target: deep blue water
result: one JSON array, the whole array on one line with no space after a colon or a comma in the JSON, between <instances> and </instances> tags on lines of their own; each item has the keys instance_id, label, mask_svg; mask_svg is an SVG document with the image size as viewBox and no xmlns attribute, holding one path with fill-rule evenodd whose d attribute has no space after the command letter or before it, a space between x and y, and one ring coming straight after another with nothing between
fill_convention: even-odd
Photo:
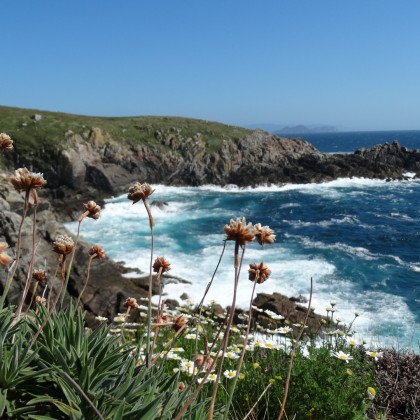
<instances>
[{"instance_id":1,"label":"deep blue water","mask_svg":"<svg viewBox=\"0 0 420 420\"><path fill-rule=\"evenodd\" d=\"M324 133L296 134L285 135L288 136L294 136L303 138L311 143L320 151L326 153L344 153L353 152L360 148L366 148L378 144L391 143L397 139L401 145L411 149L420 149L420 130L412 130L410 131L386 131L352 132Z\"/></svg>"},{"instance_id":2,"label":"deep blue water","mask_svg":"<svg viewBox=\"0 0 420 420\"><path fill-rule=\"evenodd\" d=\"M156 185L152 198L169 202L167 210L153 209L156 225L156 256L166 255L172 265L171 273L192 281L192 285L166 285L165 290L170 297L178 298L185 290L195 302L200 299L217 263L224 239L223 227L231 218L244 217L251 222L270 226L278 234L276 243L263 249L256 244L251 244L246 250L238 300L243 307L248 305L252 284L247 279L248 263L265 261L273 272L270 279L257 288L257 292L278 292L288 295L308 294L310 277L314 278L315 286L313 301L318 313L323 313L330 300L337 300L337 316L350 323L356 310L362 313L355 323L358 337L377 344L411 348L419 352L420 326L420 181L389 182L355 179L343 179L322 184L293 185L262 187L255 189L221 188L212 186L179 188ZM110 199L98 221L87 220L82 226L82 235L91 241L103 245L110 257L146 271L149 263L150 232L144 208L139 204L133 205L124 196ZM314 144L321 150L346 152L358 145L367 146L396 138L395 134L369 133L369 140L363 140L357 132L351 142L351 133L329 133ZM233 285L232 244L228 244L227 251L209 295L224 305L229 305ZM416 138L413 132L401 132L397 137L401 144L411 148L420 148L419 131Z\"/></svg>"}]
</instances>

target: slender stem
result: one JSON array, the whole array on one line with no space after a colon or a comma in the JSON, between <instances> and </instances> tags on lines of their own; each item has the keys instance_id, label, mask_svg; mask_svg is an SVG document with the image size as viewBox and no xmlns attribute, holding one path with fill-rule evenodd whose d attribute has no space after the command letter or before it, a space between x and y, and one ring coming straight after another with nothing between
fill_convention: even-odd
<instances>
[{"instance_id":1,"label":"slender stem","mask_svg":"<svg viewBox=\"0 0 420 420\"><path fill-rule=\"evenodd\" d=\"M279 420L283 417L285 405L287 400L289 387L290 383L292 369L297 347L304 331L310 311L313 292L313 279L311 276L310 287L310 295L308 304L308 308L306 314L304 322L297 338L293 346L290 359L288 373L285 386L285 391L278 419Z\"/></svg>"},{"instance_id":2,"label":"slender stem","mask_svg":"<svg viewBox=\"0 0 420 420\"><path fill-rule=\"evenodd\" d=\"M261 395L260 395L258 399L248 412L243 419L244 420L246 420L252 413L252 412L258 403L267 391L272 385L270 382L263 391Z\"/></svg>"},{"instance_id":3,"label":"slender stem","mask_svg":"<svg viewBox=\"0 0 420 420\"><path fill-rule=\"evenodd\" d=\"M59 290L64 290L64 292L61 297L60 304L60 309L63 305L63 304L65 296L65 292L67 288L72 267L76 252L76 250L80 234L80 228L84 217L82 217L83 215L79 218L78 225L78 227L76 239L74 245L74 247L68 267L66 276L63 287Z\"/></svg>"},{"instance_id":4,"label":"slender stem","mask_svg":"<svg viewBox=\"0 0 420 420\"><path fill-rule=\"evenodd\" d=\"M16 314L17 319L19 319L27 294L29 290L33 272L35 259L35 252L36 248L35 244L36 228L36 219L37 201L34 195L33 215L32 238L32 250L30 263L26 281L24 289ZM36 190L33 190L35 194L36 194Z\"/></svg>"},{"instance_id":5,"label":"slender stem","mask_svg":"<svg viewBox=\"0 0 420 420\"><path fill-rule=\"evenodd\" d=\"M230 334L230 331L233 321L236 303L237 290L239 278L240 268L242 263L243 257L245 250L245 245L243 246L242 251L242 256L239 264L239 242L237 239L235 243L234 262L234 267L235 271L233 296L228 321L222 343L222 352L221 359L216 378L213 386L213 390L211 402L209 410L208 419L211 420L214 414L214 409L218 387L223 367L223 363L228 342Z\"/></svg>"},{"instance_id":6,"label":"slender stem","mask_svg":"<svg viewBox=\"0 0 420 420\"><path fill-rule=\"evenodd\" d=\"M234 377L232 385L230 389L228 403L227 402L224 418L226 420L229 410L229 408L232 402L234 392L243 362L246 351L246 348L248 340L250 329L251 322L252 306L253 298L257 282L255 279L254 283L251 296L249 308L249 314L247 326L243 347L241 353L240 359L239 359L236 371L236 376Z\"/></svg>"},{"instance_id":7,"label":"slender stem","mask_svg":"<svg viewBox=\"0 0 420 420\"><path fill-rule=\"evenodd\" d=\"M21 249L21 245L22 229L25 217L26 217L28 206L29 191L26 191L24 202L23 212L21 221L18 230L18 236L16 250L16 256L14 264L12 269L8 276L3 293L0 299L0 309L2 309L4 305L5 300L10 288L13 279L17 269L18 264L20 259Z\"/></svg>"},{"instance_id":8,"label":"slender stem","mask_svg":"<svg viewBox=\"0 0 420 420\"><path fill-rule=\"evenodd\" d=\"M152 291L153 281L152 270L153 264L154 242L154 237L153 230L154 222L150 207L145 199L143 199L144 205L148 214L151 234L151 252L150 256L149 277L149 283L148 306L148 320L146 342L146 367L150 369L151 363L151 341L152 319Z\"/></svg>"},{"instance_id":9,"label":"slender stem","mask_svg":"<svg viewBox=\"0 0 420 420\"><path fill-rule=\"evenodd\" d=\"M91 255L89 259L87 271L87 275L85 283L81 292L78 297L75 310L76 309L77 310L79 304L82 296L86 288L90 275L90 269L92 261L97 255L96 253L92 255Z\"/></svg>"}]
</instances>

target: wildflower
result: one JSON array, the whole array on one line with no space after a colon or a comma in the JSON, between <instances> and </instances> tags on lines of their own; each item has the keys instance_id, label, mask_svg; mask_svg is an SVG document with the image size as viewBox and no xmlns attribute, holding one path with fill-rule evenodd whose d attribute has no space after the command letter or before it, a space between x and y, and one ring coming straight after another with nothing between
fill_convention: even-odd
<instances>
[{"instance_id":1,"label":"wildflower","mask_svg":"<svg viewBox=\"0 0 420 420\"><path fill-rule=\"evenodd\" d=\"M25 191L36 190L41 188L45 186L47 182L43 177L43 174L39 173L33 173L28 170L29 169L25 168L20 168L16 170L14 175L9 179L17 191Z\"/></svg>"},{"instance_id":2,"label":"wildflower","mask_svg":"<svg viewBox=\"0 0 420 420\"><path fill-rule=\"evenodd\" d=\"M13 150L13 141L9 135L5 133L1 132L3 133L0 133L0 150L5 151L9 151Z\"/></svg>"},{"instance_id":3,"label":"wildflower","mask_svg":"<svg viewBox=\"0 0 420 420\"><path fill-rule=\"evenodd\" d=\"M67 235L63 235L59 234L61 235L57 235L56 239L53 243L53 251L61 255L65 256L69 254L73 251L75 245L73 239Z\"/></svg>"},{"instance_id":4,"label":"wildflower","mask_svg":"<svg viewBox=\"0 0 420 420\"><path fill-rule=\"evenodd\" d=\"M371 387L368 387L367 390L368 397L373 400L375 397L376 396L376 392L375 388Z\"/></svg>"},{"instance_id":5,"label":"wildflower","mask_svg":"<svg viewBox=\"0 0 420 420\"><path fill-rule=\"evenodd\" d=\"M366 351L366 354L372 358L376 361L378 360L378 358L382 357L383 353L381 352L370 351Z\"/></svg>"},{"instance_id":6,"label":"wildflower","mask_svg":"<svg viewBox=\"0 0 420 420\"><path fill-rule=\"evenodd\" d=\"M201 354L197 354L194 358L194 364L200 369L204 367L204 368L209 369L210 367L213 363L214 359L210 357Z\"/></svg>"},{"instance_id":7,"label":"wildflower","mask_svg":"<svg viewBox=\"0 0 420 420\"><path fill-rule=\"evenodd\" d=\"M217 376L218 375L213 373L208 376L208 380L214 382L216 380Z\"/></svg>"},{"instance_id":8,"label":"wildflower","mask_svg":"<svg viewBox=\"0 0 420 420\"><path fill-rule=\"evenodd\" d=\"M293 331L291 327L287 326L279 328L276 331L277 333L282 334L287 334Z\"/></svg>"},{"instance_id":9,"label":"wildflower","mask_svg":"<svg viewBox=\"0 0 420 420\"><path fill-rule=\"evenodd\" d=\"M187 372L187 374L193 374L195 370L194 368L195 368L194 362L190 360L182 360L180 366L180 370L184 372Z\"/></svg>"},{"instance_id":10,"label":"wildflower","mask_svg":"<svg viewBox=\"0 0 420 420\"><path fill-rule=\"evenodd\" d=\"M128 308L137 308L138 304L137 305L137 300L134 298L130 297L126 299L125 306Z\"/></svg>"},{"instance_id":11,"label":"wildflower","mask_svg":"<svg viewBox=\"0 0 420 420\"><path fill-rule=\"evenodd\" d=\"M348 376L352 376L353 375L353 371L350 369L346 369L346 373Z\"/></svg>"},{"instance_id":12,"label":"wildflower","mask_svg":"<svg viewBox=\"0 0 420 420\"><path fill-rule=\"evenodd\" d=\"M226 378L231 379L235 377L236 377L237 371L235 370L226 370L224 373L224 375Z\"/></svg>"},{"instance_id":13,"label":"wildflower","mask_svg":"<svg viewBox=\"0 0 420 420\"><path fill-rule=\"evenodd\" d=\"M134 204L141 200L145 201L149 196L153 194L154 191L151 186L147 183L140 184L139 182L136 182L133 186L129 188L127 197L128 199L133 201L133 205Z\"/></svg>"},{"instance_id":14,"label":"wildflower","mask_svg":"<svg viewBox=\"0 0 420 420\"><path fill-rule=\"evenodd\" d=\"M184 327L187 322L187 320L185 316L183 315L177 316L179 317L174 318L172 328L177 332L182 328Z\"/></svg>"},{"instance_id":15,"label":"wildflower","mask_svg":"<svg viewBox=\"0 0 420 420\"><path fill-rule=\"evenodd\" d=\"M178 385L178 389L179 391L183 391L184 390L186 386L184 382L179 382Z\"/></svg>"},{"instance_id":16,"label":"wildflower","mask_svg":"<svg viewBox=\"0 0 420 420\"><path fill-rule=\"evenodd\" d=\"M100 217L100 213L101 207L97 205L95 201L90 200L88 203L84 204L85 210L86 210L84 214L80 217L82 218L85 216L93 219L96 220Z\"/></svg>"},{"instance_id":17,"label":"wildflower","mask_svg":"<svg viewBox=\"0 0 420 420\"><path fill-rule=\"evenodd\" d=\"M44 305L45 307L46 303L46 299L45 298L40 296L36 296L35 301L35 303L39 305Z\"/></svg>"},{"instance_id":18,"label":"wildflower","mask_svg":"<svg viewBox=\"0 0 420 420\"><path fill-rule=\"evenodd\" d=\"M258 312L262 312L264 311L256 306L252 305L252 307L251 305L252 309Z\"/></svg>"},{"instance_id":19,"label":"wildflower","mask_svg":"<svg viewBox=\"0 0 420 420\"><path fill-rule=\"evenodd\" d=\"M267 226L262 227L260 223L257 224L253 226L256 232L255 235L259 244L263 246L266 243L272 244L275 240L276 236L274 233L274 231Z\"/></svg>"},{"instance_id":20,"label":"wildflower","mask_svg":"<svg viewBox=\"0 0 420 420\"><path fill-rule=\"evenodd\" d=\"M269 384L274 384L276 380L274 378L270 378L269 380Z\"/></svg>"},{"instance_id":21,"label":"wildflower","mask_svg":"<svg viewBox=\"0 0 420 420\"><path fill-rule=\"evenodd\" d=\"M255 238L255 230L254 226L250 223L246 224L245 218L238 218L235 220L231 219L229 225L225 225L224 230L226 234L226 240L230 240L237 241L242 248L247 242L252 242Z\"/></svg>"},{"instance_id":22,"label":"wildflower","mask_svg":"<svg viewBox=\"0 0 420 420\"><path fill-rule=\"evenodd\" d=\"M349 337L347 337L347 343L351 346L355 346L357 345L357 341L353 338Z\"/></svg>"},{"instance_id":23,"label":"wildflower","mask_svg":"<svg viewBox=\"0 0 420 420\"><path fill-rule=\"evenodd\" d=\"M345 353L341 351L337 351L339 352L334 352L332 353L334 357L339 358L337 359L342 360L348 363L348 361L353 359L353 357L348 354Z\"/></svg>"},{"instance_id":24,"label":"wildflower","mask_svg":"<svg viewBox=\"0 0 420 420\"><path fill-rule=\"evenodd\" d=\"M34 270L32 277L36 280L34 281L43 282L47 281L47 275L44 270L40 269L38 270Z\"/></svg>"},{"instance_id":25,"label":"wildflower","mask_svg":"<svg viewBox=\"0 0 420 420\"><path fill-rule=\"evenodd\" d=\"M90 248L89 253L89 254L92 258L93 259L98 259L105 258L105 253L104 248L98 245L94 245Z\"/></svg>"},{"instance_id":26,"label":"wildflower","mask_svg":"<svg viewBox=\"0 0 420 420\"><path fill-rule=\"evenodd\" d=\"M162 273L166 272L170 270L170 263L164 258L166 257L159 257L155 259L153 266L153 271L157 273L160 271Z\"/></svg>"},{"instance_id":27,"label":"wildflower","mask_svg":"<svg viewBox=\"0 0 420 420\"><path fill-rule=\"evenodd\" d=\"M176 353L180 353L185 351L184 348L180 347L174 347L173 346L172 351Z\"/></svg>"},{"instance_id":28,"label":"wildflower","mask_svg":"<svg viewBox=\"0 0 420 420\"><path fill-rule=\"evenodd\" d=\"M330 304L333 308L337 303L335 300L331 300L330 303Z\"/></svg>"},{"instance_id":29,"label":"wildflower","mask_svg":"<svg viewBox=\"0 0 420 420\"><path fill-rule=\"evenodd\" d=\"M239 355L234 352L230 351L225 353L225 357L229 359L238 359L239 357Z\"/></svg>"},{"instance_id":30,"label":"wildflower","mask_svg":"<svg viewBox=\"0 0 420 420\"><path fill-rule=\"evenodd\" d=\"M4 251L8 246L9 245L5 242L0 242L0 265L7 267L9 265L13 262L13 258L8 255L4 253Z\"/></svg>"},{"instance_id":31,"label":"wildflower","mask_svg":"<svg viewBox=\"0 0 420 420\"><path fill-rule=\"evenodd\" d=\"M244 373L240 373L238 376L239 381L240 380L243 380L245 378L245 374Z\"/></svg>"},{"instance_id":32,"label":"wildflower","mask_svg":"<svg viewBox=\"0 0 420 420\"><path fill-rule=\"evenodd\" d=\"M107 318L102 316L96 316L95 319L101 322L107 321Z\"/></svg>"},{"instance_id":33,"label":"wildflower","mask_svg":"<svg viewBox=\"0 0 420 420\"><path fill-rule=\"evenodd\" d=\"M188 333L190 334L186 334L185 337L186 339L190 340L194 340L198 338L198 335L194 333Z\"/></svg>"},{"instance_id":34,"label":"wildflower","mask_svg":"<svg viewBox=\"0 0 420 420\"><path fill-rule=\"evenodd\" d=\"M260 364L258 362L254 362L256 363L253 363L253 368L255 369L259 369L260 368Z\"/></svg>"},{"instance_id":35,"label":"wildflower","mask_svg":"<svg viewBox=\"0 0 420 420\"><path fill-rule=\"evenodd\" d=\"M360 312L356 311L355 313L354 311L354 316L357 317L361 316L360 315Z\"/></svg>"},{"instance_id":36,"label":"wildflower","mask_svg":"<svg viewBox=\"0 0 420 420\"><path fill-rule=\"evenodd\" d=\"M248 271L249 273L249 280L254 281L255 281L259 284L263 283L266 279L267 280L271 273L271 269L270 271L267 266L264 262L258 263L260 264L254 263L250 264L250 267Z\"/></svg>"}]
</instances>

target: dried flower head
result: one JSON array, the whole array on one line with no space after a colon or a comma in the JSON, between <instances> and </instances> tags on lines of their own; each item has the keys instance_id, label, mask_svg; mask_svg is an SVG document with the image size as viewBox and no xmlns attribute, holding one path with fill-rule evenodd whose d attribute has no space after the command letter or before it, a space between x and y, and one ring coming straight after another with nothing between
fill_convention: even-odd
<instances>
[{"instance_id":1,"label":"dried flower head","mask_svg":"<svg viewBox=\"0 0 420 420\"><path fill-rule=\"evenodd\" d=\"M65 256L71 253L74 249L75 245L73 239L67 235L63 235L59 234L61 235L57 235L56 239L53 244L53 251L61 255Z\"/></svg>"},{"instance_id":2,"label":"dried flower head","mask_svg":"<svg viewBox=\"0 0 420 420\"><path fill-rule=\"evenodd\" d=\"M159 257L154 260L153 268L154 272L158 273L159 271L162 273L164 273L170 270L170 263L164 258L166 257Z\"/></svg>"},{"instance_id":3,"label":"dried flower head","mask_svg":"<svg viewBox=\"0 0 420 420\"><path fill-rule=\"evenodd\" d=\"M238 242L240 246L244 246L247 242L251 242L255 237L255 230L254 226L250 223L246 224L245 218L238 218L235 220L231 219L229 225L225 225L224 230L226 234L226 240L233 240Z\"/></svg>"},{"instance_id":4,"label":"dried flower head","mask_svg":"<svg viewBox=\"0 0 420 420\"><path fill-rule=\"evenodd\" d=\"M183 391L186 387L185 383L183 382L179 382L178 385L178 389L179 391Z\"/></svg>"},{"instance_id":5,"label":"dried flower head","mask_svg":"<svg viewBox=\"0 0 420 420\"><path fill-rule=\"evenodd\" d=\"M263 283L271 274L271 270L269 270L267 266L264 262L260 262L259 264L255 263L250 264L249 273L249 280L254 281L255 281L259 284Z\"/></svg>"},{"instance_id":6,"label":"dried flower head","mask_svg":"<svg viewBox=\"0 0 420 420\"><path fill-rule=\"evenodd\" d=\"M179 316L174 318L173 322L173 326L172 326L175 331L179 331L187 322L187 319L182 315Z\"/></svg>"},{"instance_id":7,"label":"dried flower head","mask_svg":"<svg viewBox=\"0 0 420 420\"><path fill-rule=\"evenodd\" d=\"M9 151L13 150L13 141L9 135L5 133L1 132L3 133L0 133L0 150L5 151Z\"/></svg>"},{"instance_id":8,"label":"dried flower head","mask_svg":"<svg viewBox=\"0 0 420 420\"><path fill-rule=\"evenodd\" d=\"M47 275L45 271L41 269L37 270L34 270L33 274L32 275L34 279L35 280L39 282L43 282L47 281Z\"/></svg>"},{"instance_id":9,"label":"dried flower head","mask_svg":"<svg viewBox=\"0 0 420 420\"><path fill-rule=\"evenodd\" d=\"M92 201L87 201L89 202L83 205L88 213L86 216L93 219L97 220L100 216L100 213L101 207L91 200Z\"/></svg>"},{"instance_id":10,"label":"dried flower head","mask_svg":"<svg viewBox=\"0 0 420 420\"><path fill-rule=\"evenodd\" d=\"M161 327L170 326L172 325L172 321L169 315L163 314L154 318L153 322L153 326L156 327Z\"/></svg>"},{"instance_id":11,"label":"dried flower head","mask_svg":"<svg viewBox=\"0 0 420 420\"><path fill-rule=\"evenodd\" d=\"M40 296L36 296L35 301L36 304L41 305L46 305L46 300L45 298Z\"/></svg>"},{"instance_id":12,"label":"dried flower head","mask_svg":"<svg viewBox=\"0 0 420 420\"><path fill-rule=\"evenodd\" d=\"M89 255L94 259L98 259L105 258L105 253L104 248L98 245L94 245L90 248L89 253Z\"/></svg>"},{"instance_id":13,"label":"dried flower head","mask_svg":"<svg viewBox=\"0 0 420 420\"><path fill-rule=\"evenodd\" d=\"M0 242L0 265L7 267L8 266L12 263L14 259L8 255L4 253L5 249L9 248L8 247L8 244L5 242Z\"/></svg>"},{"instance_id":14,"label":"dried flower head","mask_svg":"<svg viewBox=\"0 0 420 420\"><path fill-rule=\"evenodd\" d=\"M128 199L133 201L133 205L134 204L141 200L146 200L154 191L151 186L147 183L142 184L138 182L133 185L133 186L129 188L127 197Z\"/></svg>"},{"instance_id":15,"label":"dried flower head","mask_svg":"<svg viewBox=\"0 0 420 420\"><path fill-rule=\"evenodd\" d=\"M273 230L267 226L263 226L262 227L260 223L257 223L254 227L256 232L255 237L256 235L257 240L260 245L263 245L267 243L271 244L275 241L276 235L275 235Z\"/></svg>"},{"instance_id":16,"label":"dried flower head","mask_svg":"<svg viewBox=\"0 0 420 420\"><path fill-rule=\"evenodd\" d=\"M11 177L10 180L16 190L21 191L37 190L45 186L47 182L43 177L43 174L39 173L31 173L28 169L24 167L25 168L20 168L16 170L14 176Z\"/></svg>"},{"instance_id":17,"label":"dried flower head","mask_svg":"<svg viewBox=\"0 0 420 420\"><path fill-rule=\"evenodd\" d=\"M201 354L197 354L194 358L194 364L195 364L197 368L202 369L200 368L208 369L210 368L214 360L214 359L208 356Z\"/></svg>"},{"instance_id":18,"label":"dried flower head","mask_svg":"<svg viewBox=\"0 0 420 420\"><path fill-rule=\"evenodd\" d=\"M138 306L137 300L134 298L129 297L129 298L126 299L125 306L128 308L137 308Z\"/></svg>"}]
</instances>

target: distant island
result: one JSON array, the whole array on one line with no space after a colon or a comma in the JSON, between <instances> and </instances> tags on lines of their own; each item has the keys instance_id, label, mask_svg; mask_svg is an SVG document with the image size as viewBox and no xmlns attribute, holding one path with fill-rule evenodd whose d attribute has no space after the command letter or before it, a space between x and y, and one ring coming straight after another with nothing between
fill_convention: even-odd
<instances>
[{"instance_id":1,"label":"distant island","mask_svg":"<svg viewBox=\"0 0 420 420\"><path fill-rule=\"evenodd\" d=\"M263 123L261 124L252 124L246 127L252 129L261 129L265 131L269 132L273 134L283 135L288 134L294 134L323 133L337 132L340 130L336 127L331 125L306 125L302 124L296 125L285 125L269 123Z\"/></svg>"}]
</instances>

